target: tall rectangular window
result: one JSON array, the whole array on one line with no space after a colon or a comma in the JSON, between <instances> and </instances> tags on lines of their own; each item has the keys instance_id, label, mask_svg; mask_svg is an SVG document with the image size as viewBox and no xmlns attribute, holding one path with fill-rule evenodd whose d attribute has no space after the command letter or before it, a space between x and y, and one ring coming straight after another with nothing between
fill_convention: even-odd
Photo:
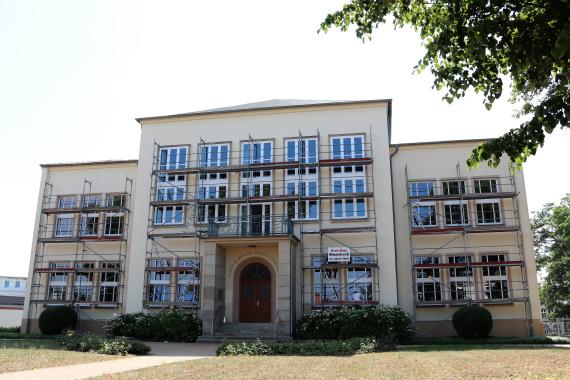
<instances>
[{"instance_id":1,"label":"tall rectangular window","mask_svg":"<svg viewBox=\"0 0 570 380\"><path fill-rule=\"evenodd\" d=\"M104 234L107 236L118 236L123 235L124 231L124 213L111 213L107 212L105 216L105 229Z\"/></svg>"},{"instance_id":2,"label":"tall rectangular window","mask_svg":"<svg viewBox=\"0 0 570 380\"><path fill-rule=\"evenodd\" d=\"M502 222L501 218L501 214L500 201L495 199L493 200L477 200L477 220L478 224L499 224Z\"/></svg>"},{"instance_id":3,"label":"tall rectangular window","mask_svg":"<svg viewBox=\"0 0 570 380\"><path fill-rule=\"evenodd\" d=\"M76 268L76 272L74 278L73 296L73 300L79 302L91 302L93 294L93 282L94 274L93 270L96 264L92 262L79 262L75 264Z\"/></svg>"},{"instance_id":4,"label":"tall rectangular window","mask_svg":"<svg viewBox=\"0 0 570 380\"><path fill-rule=\"evenodd\" d=\"M505 299L509 298L509 288L507 272L507 267L500 263L505 261L505 256L501 254L497 254L493 255L482 255L482 262L487 263L497 263L497 265L492 265L483 267L483 279L484 295L485 299L493 300L498 299Z\"/></svg>"},{"instance_id":5,"label":"tall rectangular window","mask_svg":"<svg viewBox=\"0 0 570 380\"><path fill-rule=\"evenodd\" d=\"M472 269L467 264L472 262L472 255L464 255L462 256L452 256L447 259L450 264L465 264L465 267L453 267L449 269L451 300L460 300L475 299L475 286Z\"/></svg>"},{"instance_id":6,"label":"tall rectangular window","mask_svg":"<svg viewBox=\"0 0 570 380\"><path fill-rule=\"evenodd\" d=\"M342 299L341 292L339 270L338 268L326 268L321 269L321 261L320 257L313 258L313 268L314 266L313 278L314 304L329 303L339 302Z\"/></svg>"},{"instance_id":7,"label":"tall rectangular window","mask_svg":"<svg viewBox=\"0 0 570 380\"><path fill-rule=\"evenodd\" d=\"M179 146L175 147L165 147L160 149L159 154L159 170L169 170L182 169L186 168L189 156L188 152L189 152L188 146Z\"/></svg>"},{"instance_id":8,"label":"tall rectangular window","mask_svg":"<svg viewBox=\"0 0 570 380\"><path fill-rule=\"evenodd\" d=\"M49 281L47 299L53 301L65 301L67 296L67 291L68 271L72 270L70 262L58 262L56 263L50 263L50 269L54 270L61 269L61 272L50 272L49 277Z\"/></svg>"},{"instance_id":9,"label":"tall rectangular window","mask_svg":"<svg viewBox=\"0 0 570 380\"><path fill-rule=\"evenodd\" d=\"M165 175L163 174L158 176L157 181L157 201L167 201L182 200L186 199L186 175Z\"/></svg>"},{"instance_id":10,"label":"tall rectangular window","mask_svg":"<svg viewBox=\"0 0 570 380\"><path fill-rule=\"evenodd\" d=\"M81 236L98 236L99 218L99 213L91 213L89 214L81 214L80 232Z\"/></svg>"},{"instance_id":11,"label":"tall rectangular window","mask_svg":"<svg viewBox=\"0 0 570 380\"><path fill-rule=\"evenodd\" d=\"M104 303L114 303L118 302L118 289L120 272L120 263L116 262L101 262L101 270L109 270L107 271L102 271L100 275L99 288L98 301Z\"/></svg>"},{"instance_id":12,"label":"tall rectangular window","mask_svg":"<svg viewBox=\"0 0 570 380\"><path fill-rule=\"evenodd\" d=\"M178 302L186 302L195 306L199 305L200 272L200 264L199 259L191 259L186 258L182 259L178 259L178 272L176 296Z\"/></svg>"},{"instance_id":13,"label":"tall rectangular window","mask_svg":"<svg viewBox=\"0 0 570 380\"><path fill-rule=\"evenodd\" d=\"M200 145L199 162L199 167L225 167L229 165L229 144L225 143L226 144L206 144Z\"/></svg>"},{"instance_id":14,"label":"tall rectangular window","mask_svg":"<svg viewBox=\"0 0 570 380\"><path fill-rule=\"evenodd\" d=\"M416 269L416 298L418 302L434 302L442 300L441 289L442 291L441 284L440 269L436 268L430 268L429 265L435 265L439 264L439 258L435 257L415 257L415 265L427 265L423 268L420 267Z\"/></svg>"},{"instance_id":15,"label":"tall rectangular window","mask_svg":"<svg viewBox=\"0 0 570 380\"><path fill-rule=\"evenodd\" d=\"M436 209L435 203L431 202L424 202L420 203L414 203L411 205L412 209L412 226L421 228L426 227L432 227L437 226Z\"/></svg>"},{"instance_id":16,"label":"tall rectangular window","mask_svg":"<svg viewBox=\"0 0 570 380\"><path fill-rule=\"evenodd\" d=\"M303 197L315 197L319 195L318 170L316 166L305 167L286 170L285 182L285 195L295 195ZM285 152L287 162L318 163L318 146L316 138L312 138L296 139L295 138L285 140L286 151ZM290 219L303 220L317 220L319 213L319 200L290 200L286 202L286 206L287 214Z\"/></svg>"},{"instance_id":17,"label":"tall rectangular window","mask_svg":"<svg viewBox=\"0 0 570 380\"><path fill-rule=\"evenodd\" d=\"M72 237L74 234L75 214L61 214L56 216L56 222L55 237Z\"/></svg>"},{"instance_id":18,"label":"tall rectangular window","mask_svg":"<svg viewBox=\"0 0 570 380\"><path fill-rule=\"evenodd\" d=\"M372 272L372 268L347 268L347 297L349 301L371 301L373 298Z\"/></svg>"},{"instance_id":19,"label":"tall rectangular window","mask_svg":"<svg viewBox=\"0 0 570 380\"><path fill-rule=\"evenodd\" d=\"M154 259L148 261L149 267L153 269L148 275L148 289L147 300L150 302L166 302L170 301L170 282L172 261L169 259ZM159 268L164 268L164 270L160 270Z\"/></svg>"},{"instance_id":20,"label":"tall rectangular window","mask_svg":"<svg viewBox=\"0 0 570 380\"><path fill-rule=\"evenodd\" d=\"M445 219L445 224L449 226L458 225L469 225L469 216L467 204L463 201L448 201L444 203Z\"/></svg>"}]
</instances>

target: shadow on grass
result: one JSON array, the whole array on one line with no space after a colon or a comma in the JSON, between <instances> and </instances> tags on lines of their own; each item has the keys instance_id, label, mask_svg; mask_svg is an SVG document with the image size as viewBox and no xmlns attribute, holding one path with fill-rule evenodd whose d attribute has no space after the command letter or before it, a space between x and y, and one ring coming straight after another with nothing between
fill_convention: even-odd
<instances>
[{"instance_id":1,"label":"shadow on grass","mask_svg":"<svg viewBox=\"0 0 570 380\"><path fill-rule=\"evenodd\" d=\"M470 344L459 344L455 345L449 344L443 345L429 345L407 346L399 347L397 351L410 352L419 352L466 351L500 350L569 350L570 353L570 347L566 348L562 347L545 344Z\"/></svg>"},{"instance_id":2,"label":"shadow on grass","mask_svg":"<svg viewBox=\"0 0 570 380\"><path fill-rule=\"evenodd\" d=\"M57 339L25 339L3 340L0 339L0 349L61 349L61 348Z\"/></svg>"}]
</instances>

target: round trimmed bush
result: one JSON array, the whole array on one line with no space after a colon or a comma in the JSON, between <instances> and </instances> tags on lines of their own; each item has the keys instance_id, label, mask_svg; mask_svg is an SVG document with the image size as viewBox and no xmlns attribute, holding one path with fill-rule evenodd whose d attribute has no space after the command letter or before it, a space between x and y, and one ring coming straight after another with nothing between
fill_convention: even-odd
<instances>
[{"instance_id":1,"label":"round trimmed bush","mask_svg":"<svg viewBox=\"0 0 570 380\"><path fill-rule=\"evenodd\" d=\"M467 338L473 338L475 337L480 338L488 336L493 326L492 315L487 309L477 305L463 306L453 314L452 321L453 327L460 336Z\"/></svg>"},{"instance_id":2,"label":"round trimmed bush","mask_svg":"<svg viewBox=\"0 0 570 380\"><path fill-rule=\"evenodd\" d=\"M77 314L74 309L68 306L54 306L46 308L40 315L39 320L39 327L42 334L49 335L57 335L68 329L75 329L77 322Z\"/></svg>"}]
</instances>

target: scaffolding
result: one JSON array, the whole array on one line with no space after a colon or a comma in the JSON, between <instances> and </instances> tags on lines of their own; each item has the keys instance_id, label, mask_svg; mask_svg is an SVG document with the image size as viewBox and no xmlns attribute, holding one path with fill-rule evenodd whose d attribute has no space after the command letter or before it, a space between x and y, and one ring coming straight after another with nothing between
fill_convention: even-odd
<instances>
[{"instance_id":1,"label":"scaffolding","mask_svg":"<svg viewBox=\"0 0 570 380\"><path fill-rule=\"evenodd\" d=\"M407 165L405 171L409 227L409 242L413 293L416 313L420 308L449 307L474 304L489 305L522 303L524 317L527 321L530 336L533 332L531 320L526 265L518 207L518 193L513 175L505 176L469 177L462 176L460 164L456 163L456 177L442 180L409 179ZM489 237L482 241L481 236Z\"/></svg>"},{"instance_id":2,"label":"scaffolding","mask_svg":"<svg viewBox=\"0 0 570 380\"><path fill-rule=\"evenodd\" d=\"M255 139L250 135L239 143L238 149L231 149L232 142L208 142L201 138L195 153L190 154L190 145L167 146L154 143L148 221L144 304L146 308L183 307L199 308L199 275L191 276L193 293L186 298L177 281L178 272L185 269L173 263L192 259L199 274L202 240L210 238L251 238L288 236L298 241L300 249L302 304L320 308L348 304L362 305L378 303L377 247L372 148L362 132L360 142L351 141L341 156L331 145L321 143L320 132L313 135L285 138L283 147L276 148L274 139ZM335 300L313 294L315 286L309 288L305 284L316 270L320 273L321 290L325 276L344 270L364 270L360 278L352 274L350 279L334 288ZM354 262L328 262L326 245L332 242L336 246L347 247L355 256ZM333 214L335 202L352 206L354 217L336 220ZM343 240L342 236L348 236L355 240L354 235L369 234L369 244L355 244ZM346 293L357 284L367 282L361 298L356 296L356 291L349 297ZM333 179L350 181L340 189ZM307 244L308 236L317 236L316 244ZM359 182L350 182L356 176ZM318 269L313 263L319 261Z\"/></svg>"},{"instance_id":3,"label":"scaffolding","mask_svg":"<svg viewBox=\"0 0 570 380\"><path fill-rule=\"evenodd\" d=\"M52 305L68 305L76 309L80 321L91 317L83 311L97 309L117 312L122 309L126 258L128 246L128 232L131 196L134 183L131 178L125 177L124 190L118 192L92 193L92 182L85 178L82 192L78 194L53 194L53 184L48 182L44 183L41 205L40 220L36 239L32 278L30 282L30 303L27 320L37 319L42 308Z\"/></svg>"}]
</instances>

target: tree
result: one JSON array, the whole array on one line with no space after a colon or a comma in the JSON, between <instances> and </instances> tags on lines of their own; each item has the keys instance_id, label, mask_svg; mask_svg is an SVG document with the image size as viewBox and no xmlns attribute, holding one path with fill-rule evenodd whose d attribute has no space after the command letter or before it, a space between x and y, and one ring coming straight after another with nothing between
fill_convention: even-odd
<instances>
[{"instance_id":1,"label":"tree","mask_svg":"<svg viewBox=\"0 0 570 380\"><path fill-rule=\"evenodd\" d=\"M417 73L427 68L436 76L432 87L447 90L443 98L450 103L464 96L469 89L483 94L485 107L490 110L495 100L502 96L504 80L509 77L511 82L511 101L523 104L517 116L528 119L502 136L480 145L472 152L467 162L472 168L485 161L491 166L497 166L503 154L507 154L513 163L518 167L544 143L545 133L550 133L557 128L569 127L570 108L570 0L386 0L352 0L340 10L327 15L319 30L326 32L334 25L344 31L355 25L357 37L362 39L371 38L373 31L391 15L395 28L409 25L419 32L426 50L415 69Z\"/></svg>"},{"instance_id":2,"label":"tree","mask_svg":"<svg viewBox=\"0 0 570 380\"><path fill-rule=\"evenodd\" d=\"M537 265L539 269L545 270L546 274L541 289L541 300L549 311L552 318L570 316L570 193L562 198L559 205L548 203L544 205L542 210L534 213L531 222L534 238L534 244L537 254Z\"/></svg>"}]
</instances>

